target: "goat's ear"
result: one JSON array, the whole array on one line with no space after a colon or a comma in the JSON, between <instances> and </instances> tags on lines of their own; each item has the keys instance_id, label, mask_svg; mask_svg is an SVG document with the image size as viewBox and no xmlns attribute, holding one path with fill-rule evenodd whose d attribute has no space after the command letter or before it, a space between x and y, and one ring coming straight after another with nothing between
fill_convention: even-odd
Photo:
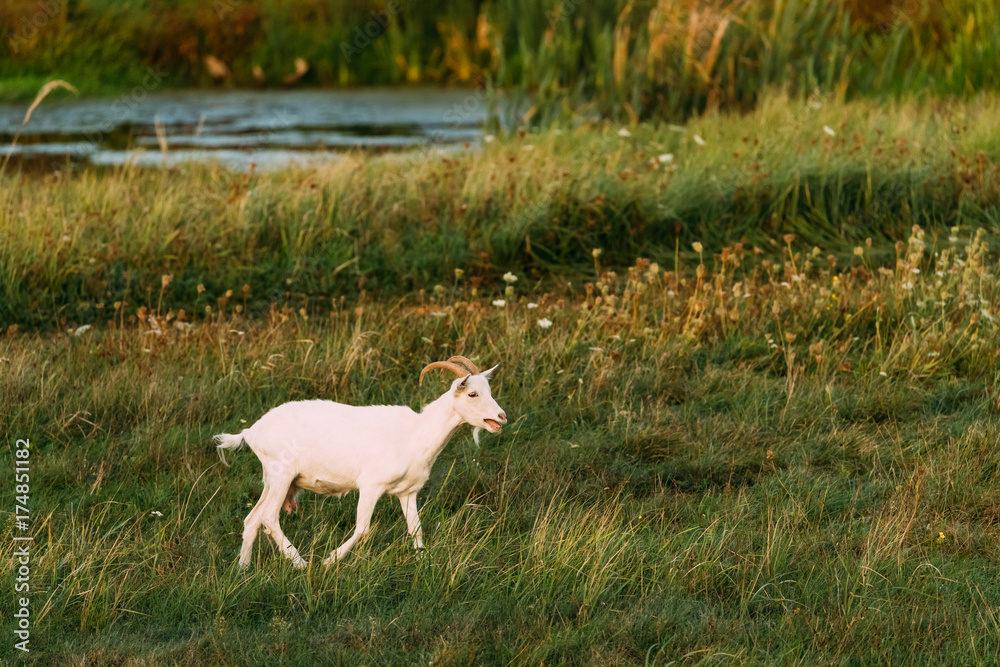
<instances>
[{"instance_id":1,"label":"goat's ear","mask_svg":"<svg viewBox=\"0 0 1000 667\"><path fill-rule=\"evenodd\" d=\"M468 381L472 374L467 374L456 387L456 391L463 391L466 387Z\"/></svg>"},{"instance_id":2,"label":"goat's ear","mask_svg":"<svg viewBox=\"0 0 1000 667\"><path fill-rule=\"evenodd\" d=\"M482 372L481 374L485 379L489 380L496 369L499 368L499 363L493 367L489 369Z\"/></svg>"}]
</instances>

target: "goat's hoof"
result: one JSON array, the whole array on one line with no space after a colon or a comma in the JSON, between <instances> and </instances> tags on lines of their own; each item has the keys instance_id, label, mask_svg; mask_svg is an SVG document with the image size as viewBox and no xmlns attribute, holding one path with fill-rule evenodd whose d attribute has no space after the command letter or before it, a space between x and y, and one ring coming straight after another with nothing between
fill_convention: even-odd
<instances>
[{"instance_id":1,"label":"goat's hoof","mask_svg":"<svg viewBox=\"0 0 1000 667\"><path fill-rule=\"evenodd\" d=\"M292 565L294 569L302 570L308 568L308 562L301 558L297 558L299 559L293 560Z\"/></svg>"}]
</instances>

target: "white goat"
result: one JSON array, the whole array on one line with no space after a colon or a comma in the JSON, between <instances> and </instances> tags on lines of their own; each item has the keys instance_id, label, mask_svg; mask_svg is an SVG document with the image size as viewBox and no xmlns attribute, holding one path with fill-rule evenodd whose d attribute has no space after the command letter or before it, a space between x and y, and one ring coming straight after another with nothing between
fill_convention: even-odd
<instances>
[{"instance_id":1,"label":"white goat","mask_svg":"<svg viewBox=\"0 0 1000 667\"><path fill-rule=\"evenodd\" d=\"M435 461L455 431L463 422L498 433L507 420L504 412L492 397L488 381L496 367L482 372L467 358L458 356L429 364L421 371L419 384L430 369L447 369L459 376L449 390L418 413L405 406L353 406L322 400L288 402L269 411L252 426L238 434L221 434L214 437L219 449L238 449L246 442L263 465L263 493L244 522L243 541L238 563L243 567L249 566L253 545L260 525L298 569L307 563L284 535L279 524L279 510L295 511L297 493L302 489L339 497L354 489L360 490L354 534L323 562L326 566L343 557L368 530L376 501L386 492L399 499L415 549L424 547L417 505L417 494L426 482Z\"/></svg>"}]
</instances>

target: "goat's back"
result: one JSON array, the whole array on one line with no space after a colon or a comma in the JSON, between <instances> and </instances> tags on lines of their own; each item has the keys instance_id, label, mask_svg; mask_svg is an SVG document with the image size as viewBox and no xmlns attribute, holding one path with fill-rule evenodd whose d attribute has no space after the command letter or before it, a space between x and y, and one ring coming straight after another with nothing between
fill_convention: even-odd
<instances>
[{"instance_id":1,"label":"goat's back","mask_svg":"<svg viewBox=\"0 0 1000 667\"><path fill-rule=\"evenodd\" d=\"M296 470L309 470L321 475L325 471L341 475L356 476L366 464L370 464L375 459L396 459L398 450L406 440L418 414L406 406L353 406L326 400L305 400L285 403L270 410L241 435L265 465L270 459Z\"/></svg>"}]
</instances>

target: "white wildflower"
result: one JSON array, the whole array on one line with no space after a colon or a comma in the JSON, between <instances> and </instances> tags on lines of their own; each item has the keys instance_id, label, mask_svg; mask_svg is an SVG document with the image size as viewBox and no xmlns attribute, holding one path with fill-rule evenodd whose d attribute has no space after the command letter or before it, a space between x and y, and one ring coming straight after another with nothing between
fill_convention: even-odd
<instances>
[{"instance_id":1,"label":"white wildflower","mask_svg":"<svg viewBox=\"0 0 1000 667\"><path fill-rule=\"evenodd\" d=\"M503 276L504 281L510 284L517 282L518 280L517 276L510 272L506 272Z\"/></svg>"},{"instance_id":2,"label":"white wildflower","mask_svg":"<svg viewBox=\"0 0 1000 667\"><path fill-rule=\"evenodd\" d=\"M529 309L536 309L538 308L538 304L533 302L530 302L525 306Z\"/></svg>"},{"instance_id":3,"label":"white wildflower","mask_svg":"<svg viewBox=\"0 0 1000 667\"><path fill-rule=\"evenodd\" d=\"M538 326L544 329L547 329L551 327L553 323L552 321L546 318L542 318L537 321Z\"/></svg>"},{"instance_id":4,"label":"white wildflower","mask_svg":"<svg viewBox=\"0 0 1000 667\"><path fill-rule=\"evenodd\" d=\"M88 323L77 328L73 333L74 336L79 336L89 331L92 327Z\"/></svg>"},{"instance_id":5,"label":"white wildflower","mask_svg":"<svg viewBox=\"0 0 1000 667\"><path fill-rule=\"evenodd\" d=\"M487 143L491 143L496 140L495 136L491 134L488 134L483 137L484 142Z\"/></svg>"},{"instance_id":6,"label":"white wildflower","mask_svg":"<svg viewBox=\"0 0 1000 667\"><path fill-rule=\"evenodd\" d=\"M693 136L694 142L700 146L704 146L708 143L699 135L696 134Z\"/></svg>"},{"instance_id":7,"label":"white wildflower","mask_svg":"<svg viewBox=\"0 0 1000 667\"><path fill-rule=\"evenodd\" d=\"M826 125L824 125L823 129L825 133L832 137L832 136L836 136L836 132L833 129Z\"/></svg>"},{"instance_id":8,"label":"white wildflower","mask_svg":"<svg viewBox=\"0 0 1000 667\"><path fill-rule=\"evenodd\" d=\"M506 301L502 299L497 299L492 302L492 306L493 305L497 307L501 307L501 308L506 306Z\"/></svg>"},{"instance_id":9,"label":"white wildflower","mask_svg":"<svg viewBox=\"0 0 1000 667\"><path fill-rule=\"evenodd\" d=\"M673 162L674 158L673 153L666 153L658 156L658 161L662 164Z\"/></svg>"},{"instance_id":10,"label":"white wildflower","mask_svg":"<svg viewBox=\"0 0 1000 667\"><path fill-rule=\"evenodd\" d=\"M618 135L621 137L630 137L631 135L630 131L624 128L623 128L618 131Z\"/></svg>"}]
</instances>

